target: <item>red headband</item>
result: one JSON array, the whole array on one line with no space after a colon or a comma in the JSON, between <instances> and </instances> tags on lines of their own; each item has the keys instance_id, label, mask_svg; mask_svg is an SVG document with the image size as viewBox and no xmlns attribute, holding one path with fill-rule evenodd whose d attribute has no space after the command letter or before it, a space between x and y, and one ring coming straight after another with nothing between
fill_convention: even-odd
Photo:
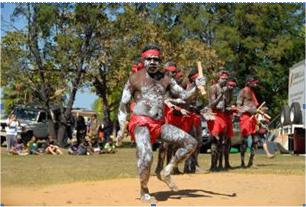
<instances>
[{"instance_id":1,"label":"red headband","mask_svg":"<svg viewBox=\"0 0 306 207\"><path fill-rule=\"evenodd\" d=\"M236 87L236 85L237 85L235 81L230 80L230 81L227 82L227 85L230 86Z\"/></svg>"},{"instance_id":2,"label":"red headband","mask_svg":"<svg viewBox=\"0 0 306 207\"><path fill-rule=\"evenodd\" d=\"M252 84L258 84L259 82L260 81L255 79L253 80L248 80L247 83Z\"/></svg>"},{"instance_id":3,"label":"red headband","mask_svg":"<svg viewBox=\"0 0 306 207\"><path fill-rule=\"evenodd\" d=\"M176 67L174 66L168 66L164 68L166 69L166 70L171 72L176 71Z\"/></svg>"},{"instance_id":4,"label":"red headband","mask_svg":"<svg viewBox=\"0 0 306 207\"><path fill-rule=\"evenodd\" d=\"M199 75L197 72L196 74L192 75L191 78L192 80L196 79Z\"/></svg>"},{"instance_id":5,"label":"red headband","mask_svg":"<svg viewBox=\"0 0 306 207\"><path fill-rule=\"evenodd\" d=\"M149 56L156 56L160 57L160 51L155 49L149 49L151 50L146 50L146 51L142 53L141 57L143 58L141 59L144 59Z\"/></svg>"},{"instance_id":6,"label":"red headband","mask_svg":"<svg viewBox=\"0 0 306 207\"><path fill-rule=\"evenodd\" d=\"M220 77L218 78L228 78L229 77L229 73L225 71L221 71L223 72L219 72L218 76Z\"/></svg>"},{"instance_id":7,"label":"red headband","mask_svg":"<svg viewBox=\"0 0 306 207\"><path fill-rule=\"evenodd\" d=\"M179 78L183 76L183 73L181 71L179 72L175 75L175 78Z\"/></svg>"}]
</instances>

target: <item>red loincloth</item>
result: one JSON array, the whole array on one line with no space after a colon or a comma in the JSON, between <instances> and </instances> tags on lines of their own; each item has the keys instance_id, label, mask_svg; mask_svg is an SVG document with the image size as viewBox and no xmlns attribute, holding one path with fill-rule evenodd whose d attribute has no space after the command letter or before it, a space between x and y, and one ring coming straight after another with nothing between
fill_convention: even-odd
<instances>
[{"instance_id":1,"label":"red loincloth","mask_svg":"<svg viewBox=\"0 0 306 207\"><path fill-rule=\"evenodd\" d=\"M242 137L246 137L250 135L252 135L256 133L256 120L255 116L251 117L253 116L249 113L247 112L245 113L243 113L240 117L240 123L239 121L240 128L240 132Z\"/></svg>"},{"instance_id":2,"label":"red loincloth","mask_svg":"<svg viewBox=\"0 0 306 207\"><path fill-rule=\"evenodd\" d=\"M135 140L135 128L138 126L145 126L149 129L151 142L152 144L155 143L157 138L159 138L159 137L161 133L161 127L165 122L165 120L163 119L159 120L155 120L150 117L131 114L130 117L130 121L128 127L132 140Z\"/></svg>"},{"instance_id":3,"label":"red loincloth","mask_svg":"<svg viewBox=\"0 0 306 207\"><path fill-rule=\"evenodd\" d=\"M188 133L190 133L194 125L195 126L197 127L200 126L201 122L200 116L195 113L190 113L190 114L186 116L181 114L174 114L174 109L172 109L167 106L165 107L166 123L167 123L175 126L183 130Z\"/></svg>"},{"instance_id":4,"label":"red loincloth","mask_svg":"<svg viewBox=\"0 0 306 207\"><path fill-rule=\"evenodd\" d=\"M207 123L209 131L212 136L216 136L227 133L226 132L227 125L226 120L226 119L223 112L215 111L213 109L213 113L215 113L215 119L213 120L208 120Z\"/></svg>"}]
</instances>

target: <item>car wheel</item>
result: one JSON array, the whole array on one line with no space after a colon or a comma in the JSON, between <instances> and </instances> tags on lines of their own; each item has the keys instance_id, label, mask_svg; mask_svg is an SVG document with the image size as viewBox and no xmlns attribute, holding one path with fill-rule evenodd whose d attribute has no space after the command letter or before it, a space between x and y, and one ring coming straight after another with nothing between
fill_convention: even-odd
<instances>
[{"instance_id":1,"label":"car wheel","mask_svg":"<svg viewBox=\"0 0 306 207\"><path fill-rule=\"evenodd\" d=\"M290 108L290 115L289 113L290 123L293 124L301 124L302 120L302 114L300 104L296 102L292 103L292 104Z\"/></svg>"},{"instance_id":2,"label":"car wheel","mask_svg":"<svg viewBox=\"0 0 306 207\"><path fill-rule=\"evenodd\" d=\"M289 107L287 106L283 106L282 109L281 113L280 120L282 126L286 125L290 123L289 116Z\"/></svg>"}]
</instances>

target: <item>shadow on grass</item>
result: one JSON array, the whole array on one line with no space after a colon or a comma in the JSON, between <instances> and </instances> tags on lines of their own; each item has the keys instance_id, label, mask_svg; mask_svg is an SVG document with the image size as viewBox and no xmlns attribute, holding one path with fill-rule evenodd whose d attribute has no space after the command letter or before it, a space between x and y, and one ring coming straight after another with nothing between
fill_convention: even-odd
<instances>
[{"instance_id":1,"label":"shadow on grass","mask_svg":"<svg viewBox=\"0 0 306 207\"><path fill-rule=\"evenodd\" d=\"M218 196L235 197L236 195L236 193L228 194L215 192L211 191L196 189L188 189L186 190L180 190L175 192L173 191L164 191L153 193L152 194L156 199L158 201L165 201L169 199L180 199L184 197L198 198L199 197L213 197L213 195Z\"/></svg>"}]
</instances>

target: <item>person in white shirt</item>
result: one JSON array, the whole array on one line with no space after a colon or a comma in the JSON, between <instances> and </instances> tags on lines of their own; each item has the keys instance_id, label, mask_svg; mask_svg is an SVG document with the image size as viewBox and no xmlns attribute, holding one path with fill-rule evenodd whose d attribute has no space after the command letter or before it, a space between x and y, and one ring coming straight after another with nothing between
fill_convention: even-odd
<instances>
[{"instance_id":1,"label":"person in white shirt","mask_svg":"<svg viewBox=\"0 0 306 207\"><path fill-rule=\"evenodd\" d=\"M10 115L6 122L7 122L6 133L7 150L9 151L12 150L12 149L16 143L17 139L17 132L19 124L19 123L16 118L16 116L17 115L13 114L11 115Z\"/></svg>"}]
</instances>

